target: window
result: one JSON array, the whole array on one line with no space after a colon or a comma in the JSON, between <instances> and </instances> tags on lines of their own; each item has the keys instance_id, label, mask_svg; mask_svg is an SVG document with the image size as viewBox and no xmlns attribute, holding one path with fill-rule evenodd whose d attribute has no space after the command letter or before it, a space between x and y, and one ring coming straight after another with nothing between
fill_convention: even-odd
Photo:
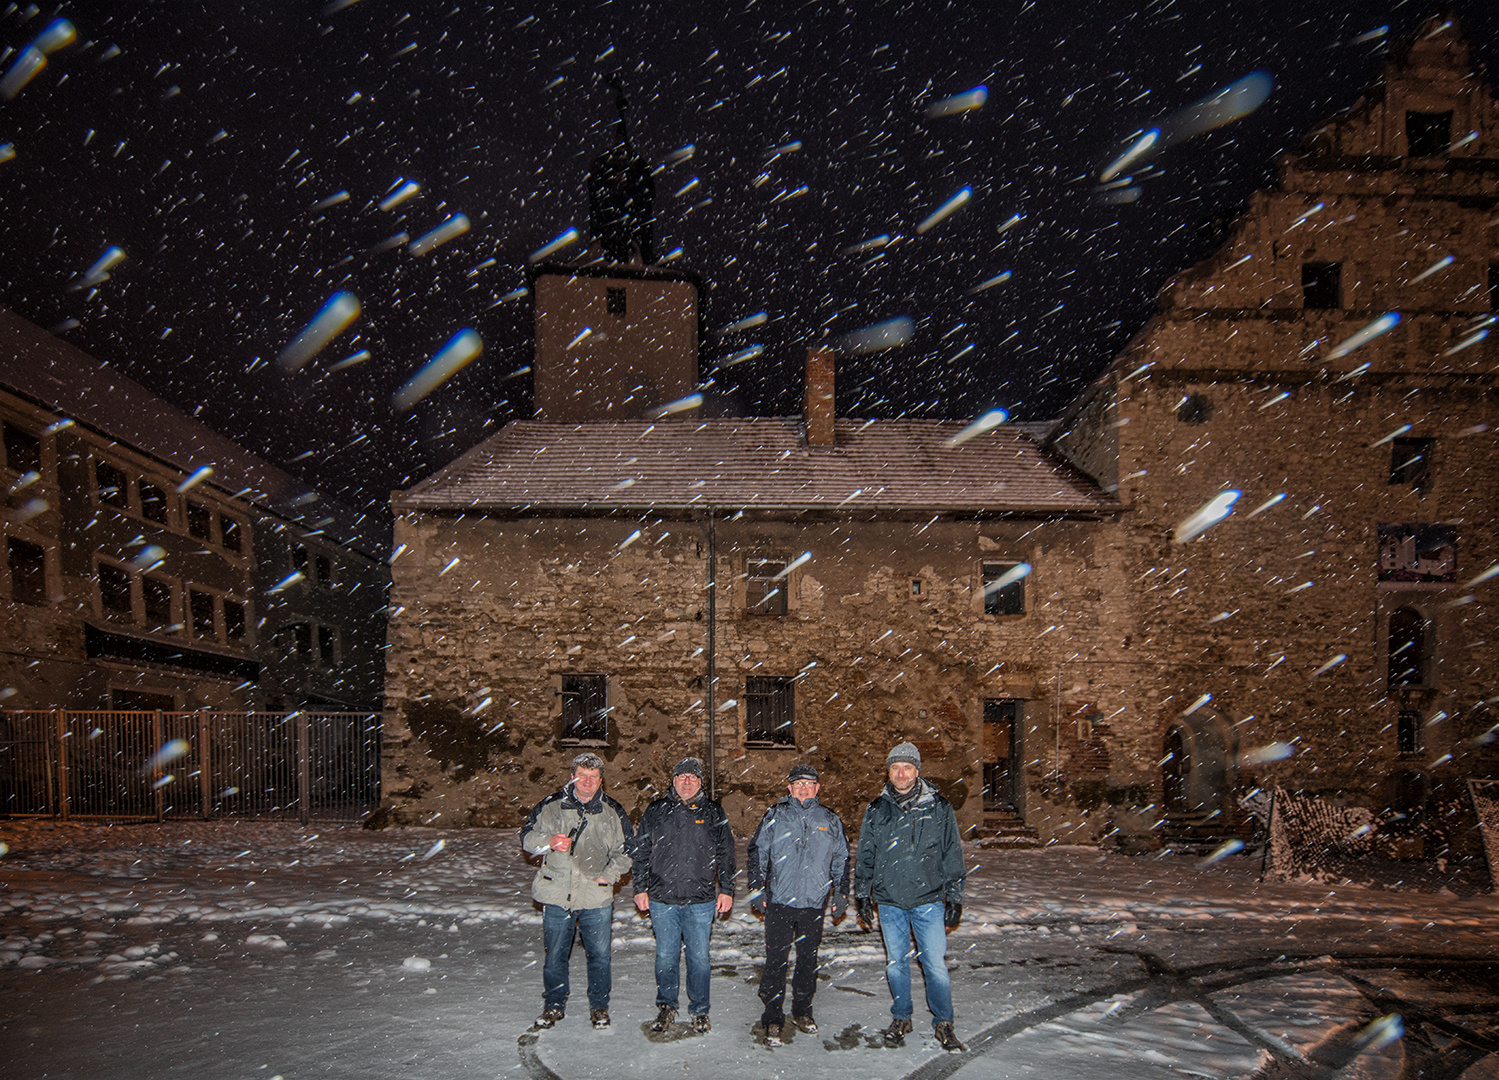
<instances>
[{"instance_id":1,"label":"window","mask_svg":"<svg viewBox=\"0 0 1499 1080\"><path fill-rule=\"evenodd\" d=\"M224 547L238 553L243 553L243 535L240 522L223 516L220 521L221 536Z\"/></svg>"},{"instance_id":2,"label":"window","mask_svg":"<svg viewBox=\"0 0 1499 1080\"><path fill-rule=\"evenodd\" d=\"M6 466L15 473L41 472L41 446L39 437L7 421L3 426L3 441Z\"/></svg>"},{"instance_id":3,"label":"window","mask_svg":"<svg viewBox=\"0 0 1499 1080\"><path fill-rule=\"evenodd\" d=\"M623 316L627 314L627 296L626 289L622 288L606 288L606 304L608 315Z\"/></svg>"},{"instance_id":4,"label":"window","mask_svg":"<svg viewBox=\"0 0 1499 1080\"><path fill-rule=\"evenodd\" d=\"M305 576L307 575L309 566L309 558L307 550L301 546L295 546L292 550L292 564L294 570L300 572Z\"/></svg>"},{"instance_id":5,"label":"window","mask_svg":"<svg viewBox=\"0 0 1499 1080\"><path fill-rule=\"evenodd\" d=\"M1341 289L1341 262L1306 262L1302 266L1303 305L1305 309L1337 309L1342 306Z\"/></svg>"},{"instance_id":6,"label":"window","mask_svg":"<svg viewBox=\"0 0 1499 1080\"><path fill-rule=\"evenodd\" d=\"M98 579L102 609L107 612L114 612L128 615L132 613L131 579L127 571L114 565L101 563L98 568Z\"/></svg>"},{"instance_id":7,"label":"window","mask_svg":"<svg viewBox=\"0 0 1499 1080\"><path fill-rule=\"evenodd\" d=\"M317 634L320 660L323 664L330 667L334 666L336 662L336 633L332 628L320 625L317 629Z\"/></svg>"},{"instance_id":8,"label":"window","mask_svg":"<svg viewBox=\"0 0 1499 1080\"><path fill-rule=\"evenodd\" d=\"M286 625L277 632L281 652L288 657L311 655L312 629L311 624L300 622Z\"/></svg>"},{"instance_id":9,"label":"window","mask_svg":"<svg viewBox=\"0 0 1499 1080\"><path fill-rule=\"evenodd\" d=\"M1398 438L1393 440L1389 478L1389 485L1408 486L1423 491L1428 488L1431 477L1430 463L1434 440L1429 438Z\"/></svg>"},{"instance_id":10,"label":"window","mask_svg":"<svg viewBox=\"0 0 1499 1080\"><path fill-rule=\"evenodd\" d=\"M315 556L316 579L318 583L327 586L333 583L332 561L328 556L320 554Z\"/></svg>"},{"instance_id":11,"label":"window","mask_svg":"<svg viewBox=\"0 0 1499 1080\"><path fill-rule=\"evenodd\" d=\"M563 675L561 692L562 704L562 740L566 742L606 742L608 732L607 679L602 674Z\"/></svg>"},{"instance_id":12,"label":"window","mask_svg":"<svg viewBox=\"0 0 1499 1080\"><path fill-rule=\"evenodd\" d=\"M195 590L190 590L190 610L193 633L197 637L211 639L216 638L214 598L211 594Z\"/></svg>"},{"instance_id":13,"label":"window","mask_svg":"<svg viewBox=\"0 0 1499 1080\"><path fill-rule=\"evenodd\" d=\"M794 680L790 678L759 676L751 676L746 679L745 701L746 705L746 741L748 745L773 746L795 746L794 715Z\"/></svg>"},{"instance_id":14,"label":"window","mask_svg":"<svg viewBox=\"0 0 1499 1080\"><path fill-rule=\"evenodd\" d=\"M1403 709L1398 711L1396 728L1397 744L1397 751L1401 756L1418 754L1421 750L1421 715L1420 711Z\"/></svg>"},{"instance_id":15,"label":"window","mask_svg":"<svg viewBox=\"0 0 1499 1080\"><path fill-rule=\"evenodd\" d=\"M1453 111L1448 111L1432 113L1408 111L1405 116L1407 155L1413 157L1433 157L1446 155L1451 147Z\"/></svg>"},{"instance_id":16,"label":"window","mask_svg":"<svg viewBox=\"0 0 1499 1080\"><path fill-rule=\"evenodd\" d=\"M1489 305L1492 310L1499 310L1499 262L1490 262L1488 269L1488 285Z\"/></svg>"},{"instance_id":17,"label":"window","mask_svg":"<svg viewBox=\"0 0 1499 1080\"><path fill-rule=\"evenodd\" d=\"M919 579L911 579L911 596L918 597L923 594L923 582Z\"/></svg>"},{"instance_id":18,"label":"window","mask_svg":"<svg viewBox=\"0 0 1499 1080\"><path fill-rule=\"evenodd\" d=\"M1206 396L1199 394L1192 394L1183 399L1177 409L1177 418L1179 422L1186 424L1204 424L1211 418L1213 408L1211 402Z\"/></svg>"},{"instance_id":19,"label":"window","mask_svg":"<svg viewBox=\"0 0 1499 1080\"><path fill-rule=\"evenodd\" d=\"M129 486L127 477L123 471L108 463L100 461L96 463L95 469L99 501L123 509L129 508Z\"/></svg>"},{"instance_id":20,"label":"window","mask_svg":"<svg viewBox=\"0 0 1499 1080\"><path fill-rule=\"evenodd\" d=\"M1400 608L1391 614L1389 624L1388 684L1392 686L1419 686L1425 684L1425 676L1427 644L1426 623L1420 613L1410 608Z\"/></svg>"},{"instance_id":21,"label":"window","mask_svg":"<svg viewBox=\"0 0 1499 1080\"><path fill-rule=\"evenodd\" d=\"M228 639L232 642L242 641L246 635L247 628L246 607L242 602L225 599L224 604L224 610L225 632Z\"/></svg>"},{"instance_id":22,"label":"window","mask_svg":"<svg viewBox=\"0 0 1499 1080\"><path fill-rule=\"evenodd\" d=\"M7 543L7 558L11 588L11 597L15 602L27 604L44 604L47 598L46 575L46 552L42 546L17 537L9 537Z\"/></svg>"},{"instance_id":23,"label":"window","mask_svg":"<svg viewBox=\"0 0 1499 1080\"><path fill-rule=\"evenodd\" d=\"M1378 540L1377 580L1382 583L1456 583L1456 526L1447 524L1378 523Z\"/></svg>"},{"instance_id":24,"label":"window","mask_svg":"<svg viewBox=\"0 0 1499 1080\"><path fill-rule=\"evenodd\" d=\"M983 583L984 613L988 615L1019 615L1025 613L1024 582L1030 568L1024 563L1000 563L983 565Z\"/></svg>"},{"instance_id":25,"label":"window","mask_svg":"<svg viewBox=\"0 0 1499 1080\"><path fill-rule=\"evenodd\" d=\"M139 487L141 504L141 513L147 519L160 524L166 524L168 520L168 503L166 494L161 488L154 484L142 480Z\"/></svg>"},{"instance_id":26,"label":"window","mask_svg":"<svg viewBox=\"0 0 1499 1080\"><path fill-rule=\"evenodd\" d=\"M143 601L147 622L157 627L164 627L172 623L172 587L169 581L148 576L141 579Z\"/></svg>"},{"instance_id":27,"label":"window","mask_svg":"<svg viewBox=\"0 0 1499 1080\"><path fill-rule=\"evenodd\" d=\"M760 615L783 615L787 613L787 589L789 578L786 560L751 559L746 561L746 609L748 613Z\"/></svg>"},{"instance_id":28,"label":"window","mask_svg":"<svg viewBox=\"0 0 1499 1080\"><path fill-rule=\"evenodd\" d=\"M187 504L187 524L189 533L192 537L208 542L212 540L212 511L202 504L189 500Z\"/></svg>"}]
</instances>

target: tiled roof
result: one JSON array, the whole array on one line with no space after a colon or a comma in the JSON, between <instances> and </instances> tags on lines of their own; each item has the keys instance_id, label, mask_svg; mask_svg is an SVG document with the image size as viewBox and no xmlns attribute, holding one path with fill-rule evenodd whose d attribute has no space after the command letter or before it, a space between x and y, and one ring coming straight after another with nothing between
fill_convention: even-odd
<instances>
[{"instance_id":1,"label":"tiled roof","mask_svg":"<svg viewBox=\"0 0 1499 1080\"><path fill-rule=\"evenodd\" d=\"M799 418L587 422L580 424L515 421L439 472L394 497L394 509L484 510L750 508L786 510L833 509L894 511L1091 513L1118 510L1119 504L1086 478L1046 453L1030 436L1003 426L952 447L943 444L966 426L960 421L896 420L838 420L834 448L807 448Z\"/></svg>"}]
</instances>

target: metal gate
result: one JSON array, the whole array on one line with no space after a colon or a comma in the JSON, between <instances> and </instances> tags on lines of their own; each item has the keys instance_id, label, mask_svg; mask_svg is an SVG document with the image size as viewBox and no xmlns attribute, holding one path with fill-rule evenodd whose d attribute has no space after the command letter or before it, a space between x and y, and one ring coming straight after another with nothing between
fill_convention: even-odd
<instances>
[{"instance_id":1,"label":"metal gate","mask_svg":"<svg viewBox=\"0 0 1499 1080\"><path fill-rule=\"evenodd\" d=\"M0 815L153 819L228 816L358 819L378 807L380 723L377 713L291 712L0 710Z\"/></svg>"}]
</instances>

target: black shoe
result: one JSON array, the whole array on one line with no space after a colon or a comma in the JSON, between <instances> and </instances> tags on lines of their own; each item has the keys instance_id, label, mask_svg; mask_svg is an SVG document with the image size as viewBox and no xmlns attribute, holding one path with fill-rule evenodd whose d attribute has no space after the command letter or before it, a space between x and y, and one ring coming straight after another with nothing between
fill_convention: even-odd
<instances>
[{"instance_id":1,"label":"black shoe","mask_svg":"<svg viewBox=\"0 0 1499 1080\"><path fill-rule=\"evenodd\" d=\"M666 1005L661 1005L657 1016L648 1027L651 1032L664 1032L676 1018L676 1009Z\"/></svg>"},{"instance_id":2,"label":"black shoe","mask_svg":"<svg viewBox=\"0 0 1499 1080\"><path fill-rule=\"evenodd\" d=\"M783 1029L781 1024L767 1024L764 1029L765 1033L765 1040L768 1045L775 1046L782 1045L782 1033Z\"/></svg>"},{"instance_id":3,"label":"black shoe","mask_svg":"<svg viewBox=\"0 0 1499 1080\"><path fill-rule=\"evenodd\" d=\"M596 1029L603 1029L610 1027L610 1019L607 1009L592 1009L590 1015L592 1026Z\"/></svg>"},{"instance_id":4,"label":"black shoe","mask_svg":"<svg viewBox=\"0 0 1499 1080\"><path fill-rule=\"evenodd\" d=\"M949 1052L965 1052L967 1047L956 1037L952 1022L940 1022L935 1025L934 1034L942 1049Z\"/></svg>"},{"instance_id":5,"label":"black shoe","mask_svg":"<svg viewBox=\"0 0 1499 1080\"><path fill-rule=\"evenodd\" d=\"M810 1013L805 1015L793 1015L791 1019L793 1024L802 1032L806 1034L816 1034L819 1030L818 1026Z\"/></svg>"},{"instance_id":6,"label":"black shoe","mask_svg":"<svg viewBox=\"0 0 1499 1080\"><path fill-rule=\"evenodd\" d=\"M556 1023L564 1018L564 1010L559 1007L547 1007L538 1018L535 1025L539 1028L547 1029L553 1027Z\"/></svg>"},{"instance_id":7,"label":"black shoe","mask_svg":"<svg viewBox=\"0 0 1499 1080\"><path fill-rule=\"evenodd\" d=\"M692 1017L692 1027L695 1033L705 1034L710 1031L711 1025L707 1014L697 1015Z\"/></svg>"},{"instance_id":8,"label":"black shoe","mask_svg":"<svg viewBox=\"0 0 1499 1080\"><path fill-rule=\"evenodd\" d=\"M914 1031L911 1019L893 1018L890 1024L882 1033L886 1045L892 1047L903 1045L905 1035Z\"/></svg>"}]
</instances>

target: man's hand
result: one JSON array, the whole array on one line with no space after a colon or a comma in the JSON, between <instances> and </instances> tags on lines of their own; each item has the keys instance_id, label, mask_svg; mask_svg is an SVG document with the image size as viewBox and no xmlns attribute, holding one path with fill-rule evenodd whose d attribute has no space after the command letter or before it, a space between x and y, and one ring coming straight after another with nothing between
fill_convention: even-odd
<instances>
[{"instance_id":1,"label":"man's hand","mask_svg":"<svg viewBox=\"0 0 1499 1080\"><path fill-rule=\"evenodd\" d=\"M831 907L831 911L832 917L835 922L842 919L845 916L848 902L848 898L846 894L840 894L834 896Z\"/></svg>"},{"instance_id":2,"label":"man's hand","mask_svg":"<svg viewBox=\"0 0 1499 1080\"><path fill-rule=\"evenodd\" d=\"M766 895L762 890L753 894L750 900L750 909L754 914L762 916L765 914L766 904Z\"/></svg>"},{"instance_id":3,"label":"man's hand","mask_svg":"<svg viewBox=\"0 0 1499 1080\"><path fill-rule=\"evenodd\" d=\"M640 912L644 913L649 911L649 901L648 892L642 892L634 894L634 901L635 905Z\"/></svg>"},{"instance_id":4,"label":"man's hand","mask_svg":"<svg viewBox=\"0 0 1499 1080\"><path fill-rule=\"evenodd\" d=\"M962 913L962 905L960 902L944 900L944 925L950 928L955 926L959 923Z\"/></svg>"},{"instance_id":5,"label":"man's hand","mask_svg":"<svg viewBox=\"0 0 1499 1080\"><path fill-rule=\"evenodd\" d=\"M875 921L875 906L871 897L857 897L855 901L857 916L860 922L868 928L873 928Z\"/></svg>"},{"instance_id":6,"label":"man's hand","mask_svg":"<svg viewBox=\"0 0 1499 1080\"><path fill-rule=\"evenodd\" d=\"M550 839L549 845L552 850L565 853L569 851L573 841L565 834L554 834Z\"/></svg>"},{"instance_id":7,"label":"man's hand","mask_svg":"<svg viewBox=\"0 0 1499 1080\"><path fill-rule=\"evenodd\" d=\"M731 911L733 904L733 898L732 894L722 893L717 894L716 911L719 915L726 915Z\"/></svg>"}]
</instances>

